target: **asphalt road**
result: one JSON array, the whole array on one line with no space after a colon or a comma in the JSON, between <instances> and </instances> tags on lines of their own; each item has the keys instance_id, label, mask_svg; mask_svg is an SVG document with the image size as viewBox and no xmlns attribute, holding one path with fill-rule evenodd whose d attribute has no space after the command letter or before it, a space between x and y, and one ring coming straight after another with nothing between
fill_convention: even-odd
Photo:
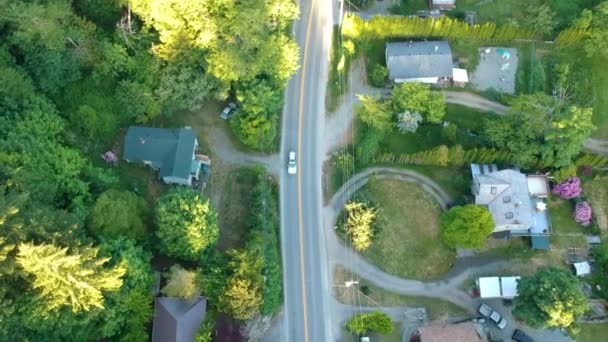
<instances>
[{"instance_id":1,"label":"asphalt road","mask_svg":"<svg viewBox=\"0 0 608 342\"><path fill-rule=\"evenodd\" d=\"M285 315L283 331L285 341L293 342L302 341L333 341L331 319L329 309L329 291L327 261L322 222L322 139L324 120L324 105L328 59L328 53L332 22L331 1L323 0L300 0L300 19L294 23L295 38L300 48L300 70L290 81L286 92L283 120L281 148L281 158L284 166L280 175L281 232L284 277ZM297 175L288 175L286 169L287 154L294 150L297 154Z\"/></svg>"}]
</instances>

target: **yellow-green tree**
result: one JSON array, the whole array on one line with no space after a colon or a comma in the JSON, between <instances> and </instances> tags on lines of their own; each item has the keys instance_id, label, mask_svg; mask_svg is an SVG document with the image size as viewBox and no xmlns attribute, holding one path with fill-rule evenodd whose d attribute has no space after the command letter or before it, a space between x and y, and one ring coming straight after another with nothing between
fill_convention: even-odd
<instances>
[{"instance_id":1,"label":"yellow-green tree","mask_svg":"<svg viewBox=\"0 0 608 342\"><path fill-rule=\"evenodd\" d=\"M198 286L197 279L198 272L187 270L178 265L173 265L170 269L167 275L168 280L165 286L161 290L162 293L170 297L176 297L185 299L189 301L194 301L200 294L200 290Z\"/></svg>"},{"instance_id":2,"label":"yellow-green tree","mask_svg":"<svg viewBox=\"0 0 608 342\"><path fill-rule=\"evenodd\" d=\"M233 277L229 279L224 292L220 298L220 310L229 314L234 318L240 320L247 320L252 318L257 314L262 303L262 296L261 289L253 284L251 280L239 277Z\"/></svg>"},{"instance_id":3,"label":"yellow-green tree","mask_svg":"<svg viewBox=\"0 0 608 342\"><path fill-rule=\"evenodd\" d=\"M371 245L373 236L373 226L376 216L376 209L367 207L364 203L356 202L350 202L345 205L347 217L345 227L345 231L351 240L354 248L359 251L364 251Z\"/></svg>"},{"instance_id":4,"label":"yellow-green tree","mask_svg":"<svg viewBox=\"0 0 608 342\"><path fill-rule=\"evenodd\" d=\"M29 243L21 243L19 247L16 261L23 271L32 281L31 286L38 291L38 295L45 303L48 310L57 310L65 305L70 306L73 312L89 311L94 308L104 308L104 291L117 291L122 285L122 278L126 270L120 266L110 269L103 267L110 259L97 257L98 248L86 247L69 255L67 249L48 244L36 245Z\"/></svg>"}]
</instances>

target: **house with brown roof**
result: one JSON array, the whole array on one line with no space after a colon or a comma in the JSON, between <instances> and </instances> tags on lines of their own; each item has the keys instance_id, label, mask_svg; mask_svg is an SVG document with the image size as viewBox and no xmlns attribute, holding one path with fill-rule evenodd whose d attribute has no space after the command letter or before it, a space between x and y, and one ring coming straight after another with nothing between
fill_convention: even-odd
<instances>
[{"instance_id":1,"label":"house with brown roof","mask_svg":"<svg viewBox=\"0 0 608 342\"><path fill-rule=\"evenodd\" d=\"M419 328L419 341L422 342L487 342L487 339L477 331L476 327L472 323L464 322L464 323L440 325L433 325Z\"/></svg>"}]
</instances>

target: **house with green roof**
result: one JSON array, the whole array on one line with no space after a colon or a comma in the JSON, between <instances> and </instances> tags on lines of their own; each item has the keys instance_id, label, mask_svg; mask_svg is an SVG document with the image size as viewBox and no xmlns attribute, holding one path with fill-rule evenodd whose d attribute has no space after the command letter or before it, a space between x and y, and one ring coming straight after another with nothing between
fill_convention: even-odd
<instances>
[{"instance_id":1,"label":"house with green roof","mask_svg":"<svg viewBox=\"0 0 608 342\"><path fill-rule=\"evenodd\" d=\"M171 129L131 126L128 130L125 139L123 150L123 159L128 162L141 162L157 171L160 179L168 184L192 185L193 180L198 180L202 161L197 156L198 141L194 132L190 127Z\"/></svg>"}]
</instances>

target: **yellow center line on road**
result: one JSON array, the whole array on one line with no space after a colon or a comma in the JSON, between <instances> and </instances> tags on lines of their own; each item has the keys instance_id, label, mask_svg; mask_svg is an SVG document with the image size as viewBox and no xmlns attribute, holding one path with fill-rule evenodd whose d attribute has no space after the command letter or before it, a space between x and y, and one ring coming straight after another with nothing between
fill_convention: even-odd
<instances>
[{"instance_id":1,"label":"yellow center line on road","mask_svg":"<svg viewBox=\"0 0 608 342\"><path fill-rule=\"evenodd\" d=\"M297 168L299 171L297 174L298 211L299 229L299 245L300 253L301 275L302 297L303 313L304 335L304 341L308 342L307 300L306 297L305 270L303 235L303 225L301 179L302 170L300 161L302 158L302 125L303 117L304 89L306 74L306 68L308 56L308 50L312 17L315 0L311 0L310 6L310 10L308 14L305 41L304 47L302 52L303 56L302 61L299 102L298 123L298 144L297 149L299 158L297 158Z\"/></svg>"}]
</instances>

